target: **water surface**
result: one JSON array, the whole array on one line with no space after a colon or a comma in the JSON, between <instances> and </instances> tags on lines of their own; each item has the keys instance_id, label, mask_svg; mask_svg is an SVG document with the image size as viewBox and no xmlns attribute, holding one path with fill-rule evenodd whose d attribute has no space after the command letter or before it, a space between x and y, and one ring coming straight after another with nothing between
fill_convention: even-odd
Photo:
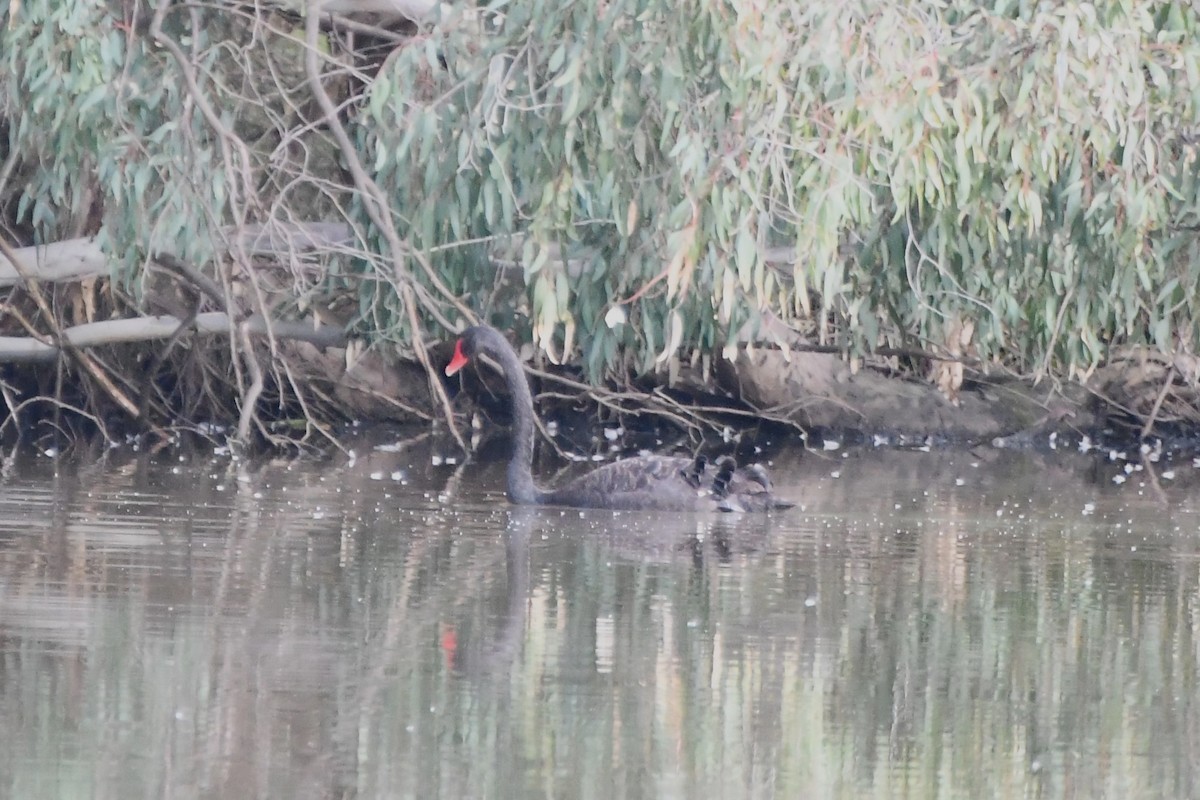
<instances>
[{"instance_id":1,"label":"water surface","mask_svg":"<svg viewBox=\"0 0 1200 800\"><path fill-rule=\"evenodd\" d=\"M826 797L1187 797L1199 792L1200 519L1195 501L1200 472L1190 463L1129 462L1076 454L857 452L777 455L775 481L800 507L771 517L513 509L504 502L500 464L435 465L427 442L377 452L368 441L355 457L241 462L206 452L48 458L32 453L5 461L0 493L0 797L31 798Z\"/></svg>"}]
</instances>

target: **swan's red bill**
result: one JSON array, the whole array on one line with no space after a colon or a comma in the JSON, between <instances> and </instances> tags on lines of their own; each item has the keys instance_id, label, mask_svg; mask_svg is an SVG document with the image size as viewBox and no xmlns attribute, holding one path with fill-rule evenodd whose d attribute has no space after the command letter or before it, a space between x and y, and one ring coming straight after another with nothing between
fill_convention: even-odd
<instances>
[{"instance_id":1,"label":"swan's red bill","mask_svg":"<svg viewBox=\"0 0 1200 800\"><path fill-rule=\"evenodd\" d=\"M455 350L452 359L445 368L445 375L452 376L468 363L468 359L464 354L462 350L462 341L461 339L456 342Z\"/></svg>"}]
</instances>

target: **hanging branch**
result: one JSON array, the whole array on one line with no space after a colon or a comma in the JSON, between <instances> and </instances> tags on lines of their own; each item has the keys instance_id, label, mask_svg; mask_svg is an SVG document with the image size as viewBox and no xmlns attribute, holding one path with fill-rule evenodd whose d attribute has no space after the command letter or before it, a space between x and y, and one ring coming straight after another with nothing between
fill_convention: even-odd
<instances>
[{"instance_id":1,"label":"hanging branch","mask_svg":"<svg viewBox=\"0 0 1200 800\"><path fill-rule=\"evenodd\" d=\"M406 309L414 352L426 373L431 392L441 405L444 417L455 439L464 450L469 449L453 421L453 408L436 369L430 360L421 330L412 280L403 261L403 255L411 255L418 263L437 290L469 321L476 321L472 312L447 289L423 255L404 245L392 221L388 201L382 190L365 170L328 94L322 84L318 58L319 52L320 16L311 8L306 17L306 42L305 65L310 87L359 191L367 214L386 240L400 294ZM426 309L449 331L454 327L443 317L435 306L425 305Z\"/></svg>"}]
</instances>

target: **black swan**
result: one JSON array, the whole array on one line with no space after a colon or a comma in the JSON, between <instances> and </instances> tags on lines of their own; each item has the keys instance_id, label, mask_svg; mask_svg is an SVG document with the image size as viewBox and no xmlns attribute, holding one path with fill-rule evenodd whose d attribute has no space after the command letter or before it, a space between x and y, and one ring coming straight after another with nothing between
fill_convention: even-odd
<instances>
[{"instance_id":1,"label":"black swan","mask_svg":"<svg viewBox=\"0 0 1200 800\"><path fill-rule=\"evenodd\" d=\"M775 497L767 471L757 464L739 470L731 457L723 457L710 464L703 455L694 459L652 455L624 459L600 467L556 489L542 490L534 482L531 469L534 443L533 402L520 360L504 336L491 327L481 325L466 329L457 341L454 354L444 372L451 377L481 352L489 356L500 366L510 395L513 413L513 452L507 467L507 497L515 504L627 510L712 511L763 511L793 506Z\"/></svg>"}]
</instances>

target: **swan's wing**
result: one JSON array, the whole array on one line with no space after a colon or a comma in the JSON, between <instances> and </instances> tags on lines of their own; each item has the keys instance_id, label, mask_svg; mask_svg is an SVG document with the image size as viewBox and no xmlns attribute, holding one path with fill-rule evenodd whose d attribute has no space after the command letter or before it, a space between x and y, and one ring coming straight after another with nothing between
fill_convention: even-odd
<instances>
[{"instance_id":1,"label":"swan's wing","mask_svg":"<svg viewBox=\"0 0 1200 800\"><path fill-rule=\"evenodd\" d=\"M770 490L770 481L762 467L736 469L732 459L722 459L714 463L677 457L650 455L610 463L579 477L548 493L548 503L587 508L686 510L759 511L791 505L775 499Z\"/></svg>"},{"instance_id":2,"label":"swan's wing","mask_svg":"<svg viewBox=\"0 0 1200 800\"><path fill-rule=\"evenodd\" d=\"M610 496L689 488L686 474L694 462L684 458L651 455L620 460L600 467L569 482L560 488L558 492L586 493L598 496Z\"/></svg>"},{"instance_id":3,"label":"swan's wing","mask_svg":"<svg viewBox=\"0 0 1200 800\"><path fill-rule=\"evenodd\" d=\"M603 466L568 483L562 487L548 493L548 503L587 508L605 508L621 510L644 510L648 509L686 511L713 509L710 492L702 482L698 487L688 471L693 471L694 463L691 459L652 455L618 461Z\"/></svg>"}]
</instances>

